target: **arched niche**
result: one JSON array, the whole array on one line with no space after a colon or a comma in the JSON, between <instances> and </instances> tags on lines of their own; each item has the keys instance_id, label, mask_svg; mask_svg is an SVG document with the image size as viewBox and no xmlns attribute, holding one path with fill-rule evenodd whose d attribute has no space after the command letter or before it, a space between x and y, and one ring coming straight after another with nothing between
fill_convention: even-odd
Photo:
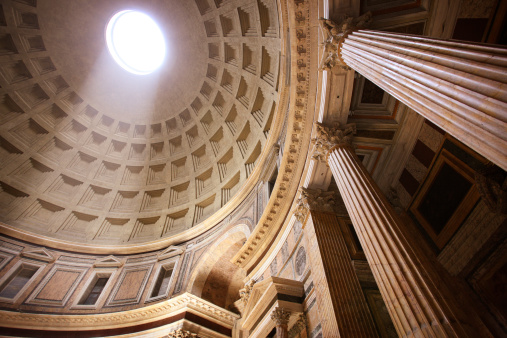
<instances>
[{"instance_id":1,"label":"arched niche","mask_svg":"<svg viewBox=\"0 0 507 338\"><path fill-rule=\"evenodd\" d=\"M239 291L243 286L243 281L246 276L246 272L230 261L243 245L250 234L250 230L248 226L244 224L240 224L230 229L215 241L201 258L189 281L188 287L187 291L199 297L223 308L234 310L233 304L239 297Z\"/></svg>"}]
</instances>

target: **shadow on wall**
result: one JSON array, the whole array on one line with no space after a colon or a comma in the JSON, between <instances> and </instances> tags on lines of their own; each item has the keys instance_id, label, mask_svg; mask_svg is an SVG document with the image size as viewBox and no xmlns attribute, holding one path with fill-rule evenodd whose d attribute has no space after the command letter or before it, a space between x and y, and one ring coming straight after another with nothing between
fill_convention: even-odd
<instances>
[{"instance_id":1,"label":"shadow on wall","mask_svg":"<svg viewBox=\"0 0 507 338\"><path fill-rule=\"evenodd\" d=\"M219 238L207 249L205 254L201 257L200 262L194 271L189 282L188 291L195 295L216 305L234 312L238 312L233 303L239 299L239 291L244 285L245 271L230 261L240 249L250 234L249 226L243 225L238 225L227 232Z\"/></svg>"}]
</instances>

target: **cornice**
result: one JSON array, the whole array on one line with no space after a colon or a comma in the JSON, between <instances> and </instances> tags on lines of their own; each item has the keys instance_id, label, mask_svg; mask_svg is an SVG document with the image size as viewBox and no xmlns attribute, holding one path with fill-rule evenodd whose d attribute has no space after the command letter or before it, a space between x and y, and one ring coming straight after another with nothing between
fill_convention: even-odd
<instances>
[{"instance_id":1,"label":"cornice","mask_svg":"<svg viewBox=\"0 0 507 338\"><path fill-rule=\"evenodd\" d=\"M313 108L315 104L315 77L310 77L310 70L317 66L317 38L312 39L310 19L310 10L315 7L314 0L298 1L299 2L283 1L282 7L287 9L287 13L282 11L284 25L289 27L291 62L291 87L286 139L278 176L272 195L258 224L245 244L232 260L237 265L247 270L251 270L256 261L269 247L271 242L277 235L284 224L297 190L306 159L307 150L309 145L313 118ZM315 56L311 53L315 48Z\"/></svg>"},{"instance_id":2,"label":"cornice","mask_svg":"<svg viewBox=\"0 0 507 338\"><path fill-rule=\"evenodd\" d=\"M153 322L187 311L195 312L226 327L232 328L235 320L240 317L233 313L189 293L185 293L181 295L166 301L138 309L126 311L105 314L83 315L59 315L35 314L5 311L0 311L0 325L5 327L23 329L27 328L26 323L30 323L30 329L35 330L43 330L66 331L73 330L77 331L90 330L101 330L132 326Z\"/></svg>"}]
</instances>

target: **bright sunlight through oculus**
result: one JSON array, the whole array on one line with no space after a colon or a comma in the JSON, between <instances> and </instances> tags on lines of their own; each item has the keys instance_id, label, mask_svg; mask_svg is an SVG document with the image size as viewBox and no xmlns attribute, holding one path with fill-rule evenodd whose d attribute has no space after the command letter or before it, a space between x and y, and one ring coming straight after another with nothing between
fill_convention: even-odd
<instances>
[{"instance_id":1,"label":"bright sunlight through oculus","mask_svg":"<svg viewBox=\"0 0 507 338\"><path fill-rule=\"evenodd\" d=\"M132 10L124 10L114 15L108 23L106 31L106 40L109 51L116 62L124 69L132 73L140 75L145 75L153 72L163 63L166 52L165 40L160 29L153 19L144 13Z\"/></svg>"}]
</instances>

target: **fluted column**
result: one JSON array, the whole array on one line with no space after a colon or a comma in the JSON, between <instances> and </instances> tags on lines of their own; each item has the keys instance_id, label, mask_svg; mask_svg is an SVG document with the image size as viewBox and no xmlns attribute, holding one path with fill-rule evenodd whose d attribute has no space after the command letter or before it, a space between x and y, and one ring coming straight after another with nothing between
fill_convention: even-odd
<instances>
[{"instance_id":1,"label":"fluted column","mask_svg":"<svg viewBox=\"0 0 507 338\"><path fill-rule=\"evenodd\" d=\"M324 64L324 68L341 67L347 66L353 69L420 114L477 152L507 171L507 75L507 49L499 46L471 44L459 41L451 41L403 34L365 30L354 30L364 27L370 17L337 25L329 21L323 22L327 36L326 44L334 48L334 58Z\"/></svg>"},{"instance_id":2,"label":"fluted column","mask_svg":"<svg viewBox=\"0 0 507 338\"><path fill-rule=\"evenodd\" d=\"M486 336L481 325L471 313L466 314L457 304L442 279L431 266L430 260L425 258L423 250L418 249L417 243L409 241L406 235L404 225L353 151L350 141L355 129L353 125L348 125L343 131L336 127L317 126L317 137L314 141L316 159L326 157L356 232L373 273L394 325L400 337L410 336L421 337L479 337Z\"/></svg>"},{"instance_id":3,"label":"fluted column","mask_svg":"<svg viewBox=\"0 0 507 338\"><path fill-rule=\"evenodd\" d=\"M288 338L288 323L290 318L291 312L282 308L277 308L272 312L271 316L271 320L275 321L276 329L276 337L279 338Z\"/></svg>"},{"instance_id":4,"label":"fluted column","mask_svg":"<svg viewBox=\"0 0 507 338\"><path fill-rule=\"evenodd\" d=\"M355 271L343 236L341 232L338 218L332 205L343 203L336 192L322 192L318 190L303 189L298 204L296 217L304 224L304 231L307 243L308 254L312 268L312 277L316 294L320 320L324 337L362 337L369 338L378 336L375 326ZM305 212L309 215L304 217Z\"/></svg>"}]
</instances>

